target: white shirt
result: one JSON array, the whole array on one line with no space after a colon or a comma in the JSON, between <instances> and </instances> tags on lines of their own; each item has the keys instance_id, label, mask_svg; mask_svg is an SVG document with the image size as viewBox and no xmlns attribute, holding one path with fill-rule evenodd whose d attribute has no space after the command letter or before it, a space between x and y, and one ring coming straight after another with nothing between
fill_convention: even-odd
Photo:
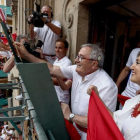
<instances>
[{"instance_id":1,"label":"white shirt","mask_svg":"<svg viewBox=\"0 0 140 140\"><path fill-rule=\"evenodd\" d=\"M62 90L60 86L54 86L58 97L59 101L62 102L69 104L70 98L69 91L65 90ZM67 56L66 56L64 57L58 61L58 59L56 59L53 65L60 66L68 66L72 65L72 61L71 63L70 58L69 60Z\"/></svg>"},{"instance_id":2,"label":"white shirt","mask_svg":"<svg viewBox=\"0 0 140 140\"><path fill-rule=\"evenodd\" d=\"M7 57L8 60L11 56L12 58L12 53L9 51L0 51L0 55L3 56Z\"/></svg>"},{"instance_id":3,"label":"white shirt","mask_svg":"<svg viewBox=\"0 0 140 140\"><path fill-rule=\"evenodd\" d=\"M44 42L44 45L40 48L43 50L43 54L54 55L55 55L55 45L56 41L59 37L60 36L56 34L46 25L45 24L43 28L34 27L34 31L38 33L37 34L38 39L42 41L43 42ZM61 28L60 22L58 21L52 20L51 23L60 28ZM46 56L45 56L46 59L50 57ZM45 37L46 34L46 39ZM45 42L43 41L45 40Z\"/></svg>"},{"instance_id":4,"label":"white shirt","mask_svg":"<svg viewBox=\"0 0 140 140\"><path fill-rule=\"evenodd\" d=\"M76 65L72 65L74 66L64 67L60 67L61 70L64 76L70 79L73 79L71 97L71 103L72 113L79 115L86 116L87 116L88 110L89 99L90 97L87 93L87 89L88 89L90 85L94 85L98 88L99 94L102 99L106 105L107 106L108 106L110 110L115 111L116 107L117 100L117 96L118 92L116 84L114 82L106 72L102 69L100 69L86 76L84 81L82 81L82 77L75 71L76 67ZM77 128L78 131L82 138L82 140L86 140L87 133L82 132Z\"/></svg>"},{"instance_id":5,"label":"white shirt","mask_svg":"<svg viewBox=\"0 0 140 140\"><path fill-rule=\"evenodd\" d=\"M131 114L136 104L140 102L140 95L138 95L134 97L133 98L126 101L124 106L122 110L119 110L113 113L113 116L114 120L118 126L123 135L125 139L126 140L139 140L140 138L140 113L136 118L132 117L131 118Z\"/></svg>"},{"instance_id":6,"label":"white shirt","mask_svg":"<svg viewBox=\"0 0 140 140\"><path fill-rule=\"evenodd\" d=\"M0 137L0 140L4 140L6 138L6 134L2 134Z\"/></svg>"},{"instance_id":7,"label":"white shirt","mask_svg":"<svg viewBox=\"0 0 140 140\"><path fill-rule=\"evenodd\" d=\"M122 95L127 96L131 98L135 96L136 96L136 91L140 89L140 86L135 83L131 82L131 76L132 76L130 73L129 79L127 83L127 85L125 89L122 94ZM135 63L137 56L137 55L140 50L140 48L135 48L137 49L133 49L130 54L128 60L126 64L127 67L131 67L132 64Z\"/></svg>"}]
</instances>

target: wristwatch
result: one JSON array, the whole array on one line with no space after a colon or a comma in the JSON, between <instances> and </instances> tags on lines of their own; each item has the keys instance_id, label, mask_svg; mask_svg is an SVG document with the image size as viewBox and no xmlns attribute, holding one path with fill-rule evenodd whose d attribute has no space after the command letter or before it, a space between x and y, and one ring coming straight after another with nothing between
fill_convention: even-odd
<instances>
[{"instance_id":1,"label":"wristwatch","mask_svg":"<svg viewBox=\"0 0 140 140\"><path fill-rule=\"evenodd\" d=\"M73 117L74 119L74 114L72 112L69 116L69 121L73 122L72 121Z\"/></svg>"}]
</instances>

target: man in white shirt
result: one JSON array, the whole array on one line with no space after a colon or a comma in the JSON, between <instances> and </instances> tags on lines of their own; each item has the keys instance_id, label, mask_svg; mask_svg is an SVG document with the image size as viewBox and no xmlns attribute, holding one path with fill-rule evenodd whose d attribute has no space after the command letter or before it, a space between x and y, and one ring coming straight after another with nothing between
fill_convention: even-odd
<instances>
[{"instance_id":1,"label":"man in white shirt","mask_svg":"<svg viewBox=\"0 0 140 140\"><path fill-rule=\"evenodd\" d=\"M66 54L68 50L68 42L64 39L58 39L56 42L55 47L55 51L57 59L55 60L54 65L59 66L64 66L66 67L72 65L72 63L68 57L67 58ZM62 90L60 86L55 86L55 88L59 101L60 102L69 104L70 99L70 95L68 90ZM53 78L53 82L55 80L57 80Z\"/></svg>"},{"instance_id":2,"label":"man in white shirt","mask_svg":"<svg viewBox=\"0 0 140 140\"><path fill-rule=\"evenodd\" d=\"M61 67L53 65L47 62L46 62L50 71L51 74L59 77L73 79L71 97L71 106L72 112L69 107L66 103L61 104L63 113L65 118L66 119L73 122L76 128L81 136L82 140L86 140L87 115L88 111L89 97L87 94L87 90L90 85L94 85L98 87L100 96L106 105L113 111L115 111L117 100L117 91L118 93L117 87L113 81L106 72L102 69L104 60L104 55L102 49L100 49L97 45L93 44L84 44L86 45L82 45L82 47L78 54L77 58L75 59L76 65L69 66L67 67L61 66ZM41 63L45 62L43 60L36 58L25 50L22 44L18 43L15 44L20 47L18 47L20 53L23 58L28 60L30 62Z\"/></svg>"},{"instance_id":3,"label":"man in white shirt","mask_svg":"<svg viewBox=\"0 0 140 140\"><path fill-rule=\"evenodd\" d=\"M30 37L33 39L37 37L38 37L38 39L42 41L45 44L42 47L43 53L45 58L49 63L54 64L52 63L56 60L54 59L55 53L55 43L61 33L61 26L59 21L52 20L53 15L52 8L50 6L46 5L42 7L41 12L42 13L48 14L47 20L46 18L42 18L42 19L44 22L44 27L42 28L34 27L34 25L32 24L30 24ZM28 18L29 23L30 22L32 18L30 18L32 17Z\"/></svg>"}]
</instances>

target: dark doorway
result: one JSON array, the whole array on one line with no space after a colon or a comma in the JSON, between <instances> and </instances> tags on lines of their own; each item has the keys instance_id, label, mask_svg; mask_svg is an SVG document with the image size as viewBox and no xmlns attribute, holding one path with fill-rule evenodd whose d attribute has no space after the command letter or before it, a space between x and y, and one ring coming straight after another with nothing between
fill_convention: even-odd
<instances>
[{"instance_id":1,"label":"dark doorway","mask_svg":"<svg viewBox=\"0 0 140 140\"><path fill-rule=\"evenodd\" d=\"M91 8L90 23L90 27L91 31L89 31L89 42L94 43L96 43L100 45L105 51L105 58L104 67L103 67L107 73L111 76L112 76L111 74L113 65L114 53L114 49L118 50L115 48L115 43L119 38L119 37L116 33L117 26L118 22L122 22L126 25L127 25L128 19L128 17L119 15L114 12L110 11L105 8L98 8L94 6L94 7ZM118 47L122 49L123 49L124 39L126 38L123 38L122 42L123 42L121 46ZM126 28L125 26L122 35L126 36L125 35L125 28ZM120 55L122 55L122 50ZM121 65L121 61L120 64L118 65ZM114 79L114 76L113 77Z\"/></svg>"}]
</instances>

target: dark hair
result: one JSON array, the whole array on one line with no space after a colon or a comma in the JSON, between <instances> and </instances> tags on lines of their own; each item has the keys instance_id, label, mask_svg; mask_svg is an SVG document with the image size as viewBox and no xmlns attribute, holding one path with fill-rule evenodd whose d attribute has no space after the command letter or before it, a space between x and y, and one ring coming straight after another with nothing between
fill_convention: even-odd
<instances>
[{"instance_id":1,"label":"dark hair","mask_svg":"<svg viewBox=\"0 0 140 140\"><path fill-rule=\"evenodd\" d=\"M68 42L66 40L62 38L58 39L57 38L56 42L62 42L65 46L65 48L68 48L69 46Z\"/></svg>"}]
</instances>

